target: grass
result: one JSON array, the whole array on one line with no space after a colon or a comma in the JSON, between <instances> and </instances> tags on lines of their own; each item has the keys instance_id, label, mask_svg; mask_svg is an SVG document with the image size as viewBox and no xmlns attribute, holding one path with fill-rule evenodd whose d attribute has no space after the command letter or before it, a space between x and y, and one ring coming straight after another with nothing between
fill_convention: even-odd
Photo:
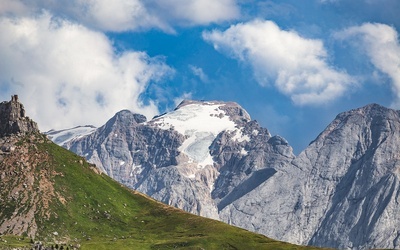
<instances>
[{"instance_id":1,"label":"grass","mask_svg":"<svg viewBox=\"0 0 400 250\"><path fill-rule=\"evenodd\" d=\"M5 248L20 248L30 246L30 238L19 236L13 236L8 235L4 236L0 236L0 248L4 249Z\"/></svg>"},{"instance_id":2,"label":"grass","mask_svg":"<svg viewBox=\"0 0 400 250\"><path fill-rule=\"evenodd\" d=\"M54 181L55 195L50 204L50 218L36 216L38 227L38 234L35 240L42 241L49 245L56 243L70 245L80 245L82 249L225 249L313 249L281 242L225 224L221 222L196 216L183 211L165 205L137 192L130 190L103 174L97 174L92 170L92 166L84 161L78 156L52 143L46 142L37 145L39 150L50 155L50 161L45 164L48 170L55 173ZM29 239L17 240L22 237L7 236L7 243L0 241L0 248L30 246Z\"/></svg>"}]
</instances>

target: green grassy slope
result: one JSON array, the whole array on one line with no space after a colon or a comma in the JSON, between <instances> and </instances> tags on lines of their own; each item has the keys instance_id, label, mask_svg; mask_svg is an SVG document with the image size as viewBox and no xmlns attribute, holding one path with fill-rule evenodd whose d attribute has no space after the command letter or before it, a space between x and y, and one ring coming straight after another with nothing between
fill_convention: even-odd
<instances>
[{"instance_id":1,"label":"green grassy slope","mask_svg":"<svg viewBox=\"0 0 400 250\"><path fill-rule=\"evenodd\" d=\"M94 173L93 166L87 163L80 157L46 140L39 140L35 147L29 146L30 154L37 155L45 154L44 162L38 165L35 172L39 176L47 176L42 172L44 168L51 177L54 191L47 205L40 205L40 209L35 213L35 220L38 228L35 239L51 244L80 245L80 249L301 249L306 248L268 239L264 236L233 227L221 222L196 216L174 208L169 207L146 196L128 189L103 174ZM29 237L25 236L1 236L0 241L0 248L30 246ZM7 203L0 206L7 208ZM19 147L24 147L23 141Z\"/></svg>"}]
</instances>

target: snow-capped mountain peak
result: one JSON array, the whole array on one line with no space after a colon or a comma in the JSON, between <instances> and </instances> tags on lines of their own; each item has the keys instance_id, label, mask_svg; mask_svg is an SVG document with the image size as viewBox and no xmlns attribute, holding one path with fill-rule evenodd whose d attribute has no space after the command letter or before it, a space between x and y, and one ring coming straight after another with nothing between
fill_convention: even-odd
<instances>
[{"instance_id":1,"label":"snow-capped mountain peak","mask_svg":"<svg viewBox=\"0 0 400 250\"><path fill-rule=\"evenodd\" d=\"M158 117L149 122L150 125L166 130L172 129L185 136L185 140L179 149L179 151L187 155L192 162L196 162L200 168L213 164L213 161L208 149L219 133L223 131L236 131L236 134L239 140L241 132L238 128L238 125L235 121L236 117L230 117L229 109L235 108L243 110L241 119L250 120L250 116L236 103L213 102L189 101L184 101L173 111Z\"/></svg>"}]
</instances>

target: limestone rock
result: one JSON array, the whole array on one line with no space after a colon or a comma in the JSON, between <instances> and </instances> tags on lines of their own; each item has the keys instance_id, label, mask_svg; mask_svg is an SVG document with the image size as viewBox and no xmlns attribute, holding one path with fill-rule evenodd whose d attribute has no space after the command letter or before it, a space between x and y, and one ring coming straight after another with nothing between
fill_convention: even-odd
<instances>
[{"instance_id":1,"label":"limestone rock","mask_svg":"<svg viewBox=\"0 0 400 250\"><path fill-rule=\"evenodd\" d=\"M11 101L7 102L0 102L0 137L1 137L13 134L22 134L34 132L39 132L37 124L28 117L25 116L25 110L23 105L18 101L18 96L14 94L11 98Z\"/></svg>"},{"instance_id":2,"label":"limestone rock","mask_svg":"<svg viewBox=\"0 0 400 250\"><path fill-rule=\"evenodd\" d=\"M400 212L399 198L400 150L400 112L373 104L365 107L340 114L302 153L291 162L282 164L271 177L237 200L225 207L220 213L221 219L235 225L267 235L274 238L299 244L312 245L345 249L399 248L399 234L400 220L397 216Z\"/></svg>"}]
</instances>

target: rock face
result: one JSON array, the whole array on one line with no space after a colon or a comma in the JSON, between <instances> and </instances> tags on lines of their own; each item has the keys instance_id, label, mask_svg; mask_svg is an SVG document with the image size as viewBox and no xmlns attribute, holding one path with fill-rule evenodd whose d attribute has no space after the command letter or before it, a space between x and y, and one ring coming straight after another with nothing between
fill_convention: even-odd
<instances>
[{"instance_id":1,"label":"rock face","mask_svg":"<svg viewBox=\"0 0 400 250\"><path fill-rule=\"evenodd\" d=\"M28 117L25 116L25 110L23 105L18 101L18 96L14 94L11 98L11 101L7 102L0 102L0 137L1 137L13 134L36 132L40 132L39 131L37 124Z\"/></svg>"},{"instance_id":2,"label":"rock face","mask_svg":"<svg viewBox=\"0 0 400 250\"><path fill-rule=\"evenodd\" d=\"M145 193L167 204L178 207L190 212L219 220L219 211L233 201L239 198L273 175L275 170L268 162L288 162L294 158L292 150L285 140L279 137L272 137L267 130L260 127L255 121L251 121L250 117L245 110L235 103L184 101L172 112L155 118L147 122L145 117L125 110L118 113L104 125L88 136L69 142L66 146L71 150L85 157L109 175L124 184L134 189Z\"/></svg>"},{"instance_id":3,"label":"rock face","mask_svg":"<svg viewBox=\"0 0 400 250\"><path fill-rule=\"evenodd\" d=\"M304 186L307 190L303 207L307 204L313 204L319 207L320 218L308 243L316 245L334 245L340 248L399 248L400 222L398 215L400 211L399 199L400 155L400 112L373 104L365 107L340 114L298 158L294 163L305 171L310 177ZM316 199L319 190L325 193Z\"/></svg>"},{"instance_id":4,"label":"rock face","mask_svg":"<svg viewBox=\"0 0 400 250\"><path fill-rule=\"evenodd\" d=\"M142 116L125 110L118 113L106 124L91 134L67 143L66 147L83 156L120 182L163 202L203 216L219 219L231 224L264 234L270 237L289 242L345 249L400 248L399 236L400 220L399 189L400 161L400 112L374 104L340 114L297 158L287 141L279 136L271 136L267 129L260 127L237 103L184 101L173 111L148 121Z\"/></svg>"},{"instance_id":5,"label":"rock face","mask_svg":"<svg viewBox=\"0 0 400 250\"><path fill-rule=\"evenodd\" d=\"M279 239L297 243L345 249L399 248L399 232L400 220L398 216L400 209L399 201L400 149L400 119L399 112L374 104L365 107L340 114L305 150L288 165L282 167L269 179L245 196L229 205L220 212L221 219L232 223Z\"/></svg>"}]
</instances>

